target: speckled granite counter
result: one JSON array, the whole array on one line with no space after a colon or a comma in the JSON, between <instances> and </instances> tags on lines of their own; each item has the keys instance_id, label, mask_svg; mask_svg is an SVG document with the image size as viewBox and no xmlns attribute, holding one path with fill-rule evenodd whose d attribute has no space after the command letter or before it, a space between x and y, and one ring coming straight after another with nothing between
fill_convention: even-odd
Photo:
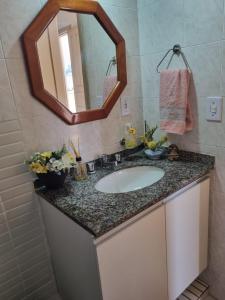
<instances>
[{"instance_id":1,"label":"speckled granite counter","mask_svg":"<svg viewBox=\"0 0 225 300\"><path fill-rule=\"evenodd\" d=\"M137 156L131 161L124 161L119 165L115 171L120 169L137 166L146 165L156 166L161 168L165 171L165 175L161 180L150 186L137 191L118 194L107 194L97 191L94 187L98 180L108 174L112 173L112 170L105 169L97 170L96 174L90 175L87 181L79 182L75 182L72 178L68 178L64 188L52 191L41 188L36 191L39 195L87 230L97 238L149 207L153 205L179 190L194 181L207 174L214 167L214 157L182 151L182 157L180 161L172 162L167 160L153 161L144 158L143 155Z\"/></svg>"}]
</instances>

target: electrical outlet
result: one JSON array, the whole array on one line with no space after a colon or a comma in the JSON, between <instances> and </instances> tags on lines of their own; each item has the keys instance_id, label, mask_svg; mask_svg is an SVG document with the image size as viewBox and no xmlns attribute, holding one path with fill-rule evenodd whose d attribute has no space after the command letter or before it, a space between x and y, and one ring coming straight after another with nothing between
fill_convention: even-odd
<instances>
[{"instance_id":1,"label":"electrical outlet","mask_svg":"<svg viewBox=\"0 0 225 300\"><path fill-rule=\"evenodd\" d=\"M208 97L207 100L207 104L206 119L209 121L215 121L219 122L222 121L222 97Z\"/></svg>"}]
</instances>

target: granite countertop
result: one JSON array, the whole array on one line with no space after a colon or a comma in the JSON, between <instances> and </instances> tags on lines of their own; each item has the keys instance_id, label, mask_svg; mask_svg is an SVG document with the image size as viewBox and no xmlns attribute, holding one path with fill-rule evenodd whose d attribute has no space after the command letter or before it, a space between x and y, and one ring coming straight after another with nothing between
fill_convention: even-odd
<instances>
[{"instance_id":1,"label":"granite countertop","mask_svg":"<svg viewBox=\"0 0 225 300\"><path fill-rule=\"evenodd\" d=\"M127 220L162 200L205 175L214 167L214 157L185 151L181 151L181 157L179 161L170 162L166 159L162 160L154 161L145 158L142 154L132 155L129 161L124 160L115 170L137 166L155 166L161 168L165 171L164 177L159 181L148 187L132 192L116 194L108 194L97 191L94 187L98 180L114 171L107 169L100 169L94 174L89 176L86 181L77 182L69 176L64 187L57 190L48 190L44 188L35 189L38 194L92 234L96 239Z\"/></svg>"}]
</instances>

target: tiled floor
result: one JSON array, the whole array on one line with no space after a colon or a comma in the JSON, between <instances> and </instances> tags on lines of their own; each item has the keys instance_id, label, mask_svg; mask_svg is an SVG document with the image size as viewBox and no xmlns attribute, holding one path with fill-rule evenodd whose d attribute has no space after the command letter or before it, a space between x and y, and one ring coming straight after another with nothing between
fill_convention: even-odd
<instances>
[{"instance_id":1,"label":"tiled floor","mask_svg":"<svg viewBox=\"0 0 225 300\"><path fill-rule=\"evenodd\" d=\"M58 296L57 295L52 298L49 300L63 300ZM204 298L204 300L216 300L216 299L210 296L206 296L208 297Z\"/></svg>"}]
</instances>

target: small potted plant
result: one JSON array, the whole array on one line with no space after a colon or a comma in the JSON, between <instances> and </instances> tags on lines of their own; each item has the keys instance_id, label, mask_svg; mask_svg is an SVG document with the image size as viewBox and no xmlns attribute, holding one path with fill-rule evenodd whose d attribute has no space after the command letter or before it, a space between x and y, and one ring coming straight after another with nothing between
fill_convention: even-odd
<instances>
[{"instance_id":1,"label":"small potted plant","mask_svg":"<svg viewBox=\"0 0 225 300\"><path fill-rule=\"evenodd\" d=\"M28 165L30 170L35 173L40 180L41 184L45 186L49 189L53 189L57 188L62 187L65 181L67 175L70 168L74 167L75 163L74 157L72 155L67 149L65 145L59 150L55 151L51 152L52 151L45 152L39 153L41 152L34 153L29 160L26 161L27 165Z\"/></svg>"},{"instance_id":2,"label":"small potted plant","mask_svg":"<svg viewBox=\"0 0 225 300\"><path fill-rule=\"evenodd\" d=\"M154 128L149 127L147 123L145 123L145 132L144 136L141 137L145 147L146 148L145 151L146 156L151 159L159 159L163 157L165 155L166 149L166 148L162 146L168 141L167 136L161 136L159 140L158 141L154 139L154 134L158 128L157 124Z\"/></svg>"}]
</instances>

